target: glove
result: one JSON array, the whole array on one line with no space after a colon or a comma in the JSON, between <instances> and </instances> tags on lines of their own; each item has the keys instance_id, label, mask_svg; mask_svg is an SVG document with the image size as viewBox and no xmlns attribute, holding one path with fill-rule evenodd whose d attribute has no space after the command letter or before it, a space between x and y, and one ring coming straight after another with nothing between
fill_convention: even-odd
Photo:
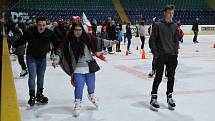
<instances>
[{"instance_id":1,"label":"glove","mask_svg":"<svg viewBox=\"0 0 215 121\"><path fill-rule=\"evenodd\" d=\"M60 59L59 55L55 55L55 57L53 57L52 67L53 66L55 69L57 67L60 61Z\"/></svg>"},{"instance_id":2,"label":"glove","mask_svg":"<svg viewBox=\"0 0 215 121\"><path fill-rule=\"evenodd\" d=\"M102 59L100 60L106 61L106 57L104 56L103 52L96 52L95 54L97 58Z\"/></svg>"}]
</instances>

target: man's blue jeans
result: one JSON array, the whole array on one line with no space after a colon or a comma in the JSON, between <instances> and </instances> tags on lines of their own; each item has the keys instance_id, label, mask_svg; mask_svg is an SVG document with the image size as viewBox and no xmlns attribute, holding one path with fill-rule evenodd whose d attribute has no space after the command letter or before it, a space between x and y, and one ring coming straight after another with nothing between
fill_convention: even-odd
<instances>
[{"instance_id":1,"label":"man's blue jeans","mask_svg":"<svg viewBox=\"0 0 215 121\"><path fill-rule=\"evenodd\" d=\"M29 56L27 56L26 59L29 75L28 84L29 86L29 90L35 91L35 79L37 75L37 89L43 89L44 79L45 72L46 68L46 58L44 58L40 59Z\"/></svg>"},{"instance_id":2,"label":"man's blue jeans","mask_svg":"<svg viewBox=\"0 0 215 121\"><path fill-rule=\"evenodd\" d=\"M91 73L83 74L76 73L74 74L75 86L75 92L74 90L75 95L75 99L80 99L82 100L83 91L85 83L86 82L88 93L89 94L93 94L95 90L95 73Z\"/></svg>"}]
</instances>

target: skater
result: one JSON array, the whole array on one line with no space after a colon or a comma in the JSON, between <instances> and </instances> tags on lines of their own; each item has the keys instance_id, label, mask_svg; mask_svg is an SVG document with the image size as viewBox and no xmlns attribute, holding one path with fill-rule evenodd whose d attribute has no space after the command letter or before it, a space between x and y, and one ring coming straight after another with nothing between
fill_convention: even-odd
<instances>
[{"instance_id":1,"label":"skater","mask_svg":"<svg viewBox=\"0 0 215 121\"><path fill-rule=\"evenodd\" d=\"M108 34L106 30L107 30L107 23L105 23L102 25L101 32L101 38L104 39L108 39ZM107 54L108 52L106 49L106 47L103 47L104 54Z\"/></svg>"},{"instance_id":2,"label":"skater","mask_svg":"<svg viewBox=\"0 0 215 121\"><path fill-rule=\"evenodd\" d=\"M116 40L117 39L116 36L116 30L115 21L112 20L107 27L108 39L110 41ZM115 53L112 48L113 47L109 47L108 49L108 53L110 54L114 54Z\"/></svg>"},{"instance_id":3,"label":"skater","mask_svg":"<svg viewBox=\"0 0 215 121\"><path fill-rule=\"evenodd\" d=\"M158 97L157 93L159 85L161 82L163 74L164 68L165 65L166 67L168 79L167 84L167 90L166 94L167 98L167 103L169 107L169 109L173 109L176 105L172 97L175 75L175 70L177 66L178 61L177 60L178 54L178 50L176 46L178 43L178 31L177 26L172 20L174 13L175 9L174 5L167 5L164 9L164 19L160 20L160 21L155 23L153 28L152 29L152 33L150 37L149 42L150 48L154 56L157 58L155 62L155 72L156 70L155 76L152 87L150 104L152 110L158 111L159 107L160 107L157 101L157 97Z\"/></svg>"},{"instance_id":4,"label":"skater","mask_svg":"<svg viewBox=\"0 0 215 121\"><path fill-rule=\"evenodd\" d=\"M141 50L145 49L144 48L145 40L145 31L144 22L143 20L140 24L140 32L141 46Z\"/></svg>"},{"instance_id":5,"label":"skater","mask_svg":"<svg viewBox=\"0 0 215 121\"><path fill-rule=\"evenodd\" d=\"M25 32L23 34L17 41L15 41L13 45L15 48L26 43L28 43L27 45L26 56L27 66L29 74L29 77L28 82L30 99L29 99L28 103L30 106L34 106L35 102L36 101L40 103L44 104L48 103L48 98L43 95L44 86L44 78L46 67L46 56L49 49L50 42L52 42L55 48L57 48L57 38L54 33L50 30L46 28L46 18L40 17L38 18L37 19L37 23L35 27L30 28ZM37 83L37 89L36 98L35 95L35 89ZM36 75L37 77L37 81L35 84Z\"/></svg>"},{"instance_id":6,"label":"skater","mask_svg":"<svg viewBox=\"0 0 215 121\"><path fill-rule=\"evenodd\" d=\"M180 28L182 24L180 20L178 20L177 23L177 25L179 33L179 40L182 44L183 43L183 39L184 33L182 29Z\"/></svg>"},{"instance_id":7,"label":"skater","mask_svg":"<svg viewBox=\"0 0 215 121\"><path fill-rule=\"evenodd\" d=\"M127 47L128 54L131 54L130 48L132 36L131 28L130 25L131 25L129 21L126 26L126 37L128 42Z\"/></svg>"},{"instance_id":8,"label":"skater","mask_svg":"<svg viewBox=\"0 0 215 121\"><path fill-rule=\"evenodd\" d=\"M197 18L193 21L192 30L194 34L193 41L193 43L198 43L197 38L199 29L198 28L198 24L199 18Z\"/></svg>"},{"instance_id":9,"label":"skater","mask_svg":"<svg viewBox=\"0 0 215 121\"><path fill-rule=\"evenodd\" d=\"M88 98L93 104L97 109L98 107L98 103L95 94L95 77L96 79L95 72L96 72L100 69L95 59L93 58L92 53L97 57L101 59L101 60L105 60L102 50L103 50L103 45L107 47L111 47L114 44L118 44L117 40L111 41L106 40L106 41L103 40L99 38L97 38L93 35L89 33L87 34L84 29L82 24L80 22L74 23L73 24L62 46L60 47L62 47L61 51L57 54L56 58L53 62L53 66L55 67L59 64L62 68L71 78L71 83L75 88L74 92L75 98L74 115L75 117L79 116L81 108L83 89L86 82L88 94Z\"/></svg>"},{"instance_id":10,"label":"skater","mask_svg":"<svg viewBox=\"0 0 215 121\"><path fill-rule=\"evenodd\" d=\"M148 74L149 78L153 77L155 75L155 63L157 58L158 58L153 55L153 60L152 60L152 71ZM148 32L151 37L152 29L155 23L155 22L158 22L159 21L159 18L158 17L155 17L153 18L153 22L152 25L149 27ZM152 54L154 54L152 53Z\"/></svg>"},{"instance_id":11,"label":"skater","mask_svg":"<svg viewBox=\"0 0 215 121\"><path fill-rule=\"evenodd\" d=\"M26 45L24 44L22 45L21 45L16 48L12 48L12 52L16 55L17 55L19 64L21 66L22 70L23 71L21 71L19 76L22 77L26 76L28 73L25 61L24 62L25 48ZM13 27L10 32L11 33L9 37L8 35L8 39L13 39L14 42L18 40L22 34L23 34L22 29L19 28L18 23L16 23Z\"/></svg>"},{"instance_id":12,"label":"skater","mask_svg":"<svg viewBox=\"0 0 215 121\"><path fill-rule=\"evenodd\" d=\"M121 52L120 45L120 44L122 40L122 26L121 22L118 22L116 25L116 31L117 37L116 37L119 42L120 43L116 44L116 52Z\"/></svg>"}]
</instances>

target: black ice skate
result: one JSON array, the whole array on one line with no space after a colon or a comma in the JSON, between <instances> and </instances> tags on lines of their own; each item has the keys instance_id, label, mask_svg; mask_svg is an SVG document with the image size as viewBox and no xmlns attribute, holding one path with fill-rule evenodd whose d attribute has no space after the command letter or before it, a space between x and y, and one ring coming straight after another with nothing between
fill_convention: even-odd
<instances>
[{"instance_id":1,"label":"black ice skate","mask_svg":"<svg viewBox=\"0 0 215 121\"><path fill-rule=\"evenodd\" d=\"M25 77L28 73L27 69L23 70L22 70L20 74L20 77Z\"/></svg>"},{"instance_id":2,"label":"black ice skate","mask_svg":"<svg viewBox=\"0 0 215 121\"><path fill-rule=\"evenodd\" d=\"M169 93L167 96L167 101L168 107L170 110L174 110L176 106L175 102L172 98L172 93Z\"/></svg>"},{"instance_id":3,"label":"black ice skate","mask_svg":"<svg viewBox=\"0 0 215 121\"><path fill-rule=\"evenodd\" d=\"M152 94L151 97L150 105L150 109L154 111L158 111L158 110L160 107L157 101L157 94Z\"/></svg>"},{"instance_id":4,"label":"black ice skate","mask_svg":"<svg viewBox=\"0 0 215 121\"><path fill-rule=\"evenodd\" d=\"M42 104L47 104L48 102L48 98L43 95L43 89L38 89L36 96L36 101Z\"/></svg>"},{"instance_id":5,"label":"black ice skate","mask_svg":"<svg viewBox=\"0 0 215 121\"><path fill-rule=\"evenodd\" d=\"M29 92L30 98L28 102L28 103L30 106L34 106L35 102L35 91L31 91Z\"/></svg>"}]
</instances>

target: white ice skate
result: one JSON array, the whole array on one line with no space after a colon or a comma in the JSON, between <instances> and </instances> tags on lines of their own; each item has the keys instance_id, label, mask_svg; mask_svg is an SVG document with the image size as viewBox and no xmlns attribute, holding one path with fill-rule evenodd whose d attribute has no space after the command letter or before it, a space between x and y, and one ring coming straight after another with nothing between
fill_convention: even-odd
<instances>
[{"instance_id":1,"label":"white ice skate","mask_svg":"<svg viewBox=\"0 0 215 121\"><path fill-rule=\"evenodd\" d=\"M98 102L94 93L92 94L88 94L88 98L95 106L97 110L99 106L98 103Z\"/></svg>"},{"instance_id":2,"label":"white ice skate","mask_svg":"<svg viewBox=\"0 0 215 121\"><path fill-rule=\"evenodd\" d=\"M79 99L75 99L75 103L74 112L74 116L77 117L79 116L81 109L81 100Z\"/></svg>"}]
</instances>

